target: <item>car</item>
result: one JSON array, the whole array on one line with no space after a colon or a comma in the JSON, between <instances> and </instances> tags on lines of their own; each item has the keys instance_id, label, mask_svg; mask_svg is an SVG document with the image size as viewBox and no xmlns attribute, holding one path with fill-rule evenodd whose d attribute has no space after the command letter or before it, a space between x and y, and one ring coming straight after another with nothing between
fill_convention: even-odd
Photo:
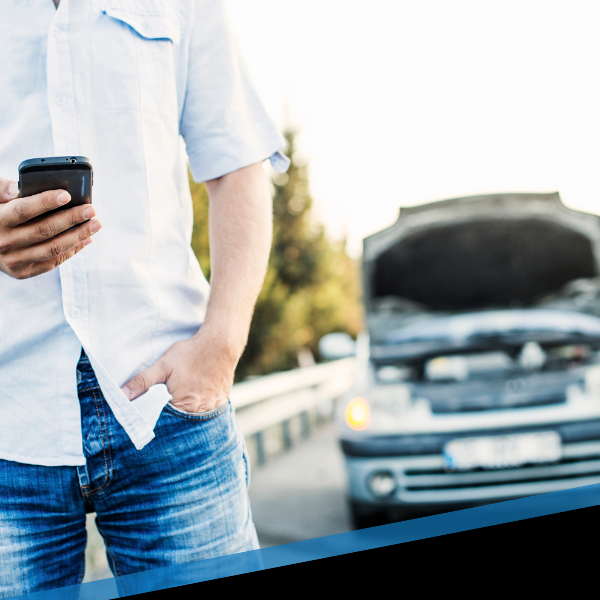
<instances>
[{"instance_id":1,"label":"car","mask_svg":"<svg viewBox=\"0 0 600 600\"><path fill-rule=\"evenodd\" d=\"M503 193L457 198L402 208L394 225L364 239L363 278L366 330L357 338L352 390L337 404L336 425L347 471L349 508L356 528L600 482L600 217L565 207L557 193ZM322 350L338 357L350 353L341 333L322 341Z\"/></svg>"}]
</instances>

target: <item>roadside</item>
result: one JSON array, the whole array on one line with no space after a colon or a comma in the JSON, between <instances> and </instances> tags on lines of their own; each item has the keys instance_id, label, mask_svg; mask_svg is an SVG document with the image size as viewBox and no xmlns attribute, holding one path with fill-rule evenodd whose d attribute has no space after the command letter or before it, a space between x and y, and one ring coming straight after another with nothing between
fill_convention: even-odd
<instances>
[{"instance_id":1,"label":"roadside","mask_svg":"<svg viewBox=\"0 0 600 600\"><path fill-rule=\"evenodd\" d=\"M276 457L259 469L255 469L251 474L250 495L254 521L256 526L261 547L265 547L349 531L351 527L345 500L345 474L342 455L337 442L333 424L329 423L318 428L309 439L298 442L291 450Z\"/></svg>"}]
</instances>

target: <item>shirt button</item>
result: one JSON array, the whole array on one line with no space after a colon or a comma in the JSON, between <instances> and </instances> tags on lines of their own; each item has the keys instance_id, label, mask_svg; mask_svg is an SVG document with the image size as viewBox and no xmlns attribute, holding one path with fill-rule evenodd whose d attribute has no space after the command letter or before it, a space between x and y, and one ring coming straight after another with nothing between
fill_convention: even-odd
<instances>
[{"instance_id":1,"label":"shirt button","mask_svg":"<svg viewBox=\"0 0 600 600\"><path fill-rule=\"evenodd\" d=\"M52 31L53 35L58 35L59 33L59 28L55 26L56 27L53 27Z\"/></svg>"},{"instance_id":2,"label":"shirt button","mask_svg":"<svg viewBox=\"0 0 600 600\"><path fill-rule=\"evenodd\" d=\"M70 309L70 313L71 318L75 319L79 317L80 313L80 311L78 308L74 307L75 308Z\"/></svg>"},{"instance_id":3,"label":"shirt button","mask_svg":"<svg viewBox=\"0 0 600 600\"><path fill-rule=\"evenodd\" d=\"M57 105L64 105L67 101L67 100L66 96L62 95L57 95L55 99Z\"/></svg>"}]
</instances>

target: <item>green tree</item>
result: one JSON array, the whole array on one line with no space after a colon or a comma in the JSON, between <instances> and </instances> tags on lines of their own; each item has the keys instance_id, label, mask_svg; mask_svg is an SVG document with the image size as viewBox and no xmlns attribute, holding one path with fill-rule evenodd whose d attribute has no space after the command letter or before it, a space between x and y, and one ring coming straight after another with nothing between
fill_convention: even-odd
<instances>
[{"instance_id":1,"label":"green tree","mask_svg":"<svg viewBox=\"0 0 600 600\"><path fill-rule=\"evenodd\" d=\"M284 133L288 144L286 152L292 161L287 174L276 174L273 178L273 223L274 229L273 244L265 281L256 305L247 345L237 370L236 379L240 380L249 375L260 375L298 366L299 351L307 349L318 358L318 340L327 333L341 330L355 337L362 325L362 314L359 296L359 266L345 252L345 242L334 242L328 239L324 227L311 217L312 199L309 192L307 166L298 161L295 155L295 131L289 130ZM194 205L194 225L192 245L207 278L211 272L208 248L208 200L204 185L198 185L190 179L190 183Z\"/></svg>"},{"instance_id":2,"label":"green tree","mask_svg":"<svg viewBox=\"0 0 600 600\"><path fill-rule=\"evenodd\" d=\"M190 172L188 172L191 193L193 204L193 212L194 220L191 244L193 250L199 262L205 277L210 281L209 229L208 226L208 216L209 204L207 191L205 185L194 182Z\"/></svg>"}]
</instances>

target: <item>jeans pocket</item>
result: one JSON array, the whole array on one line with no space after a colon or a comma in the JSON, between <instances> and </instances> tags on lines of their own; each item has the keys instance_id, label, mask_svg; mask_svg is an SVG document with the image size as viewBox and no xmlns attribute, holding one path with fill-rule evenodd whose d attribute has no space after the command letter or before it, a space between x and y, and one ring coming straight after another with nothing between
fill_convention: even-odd
<instances>
[{"instance_id":1,"label":"jeans pocket","mask_svg":"<svg viewBox=\"0 0 600 600\"><path fill-rule=\"evenodd\" d=\"M208 411L202 412L190 412L176 407L170 402L168 402L165 408L172 414L181 418L204 421L212 419L225 412L225 410L230 406L230 401L228 398L225 403Z\"/></svg>"}]
</instances>

